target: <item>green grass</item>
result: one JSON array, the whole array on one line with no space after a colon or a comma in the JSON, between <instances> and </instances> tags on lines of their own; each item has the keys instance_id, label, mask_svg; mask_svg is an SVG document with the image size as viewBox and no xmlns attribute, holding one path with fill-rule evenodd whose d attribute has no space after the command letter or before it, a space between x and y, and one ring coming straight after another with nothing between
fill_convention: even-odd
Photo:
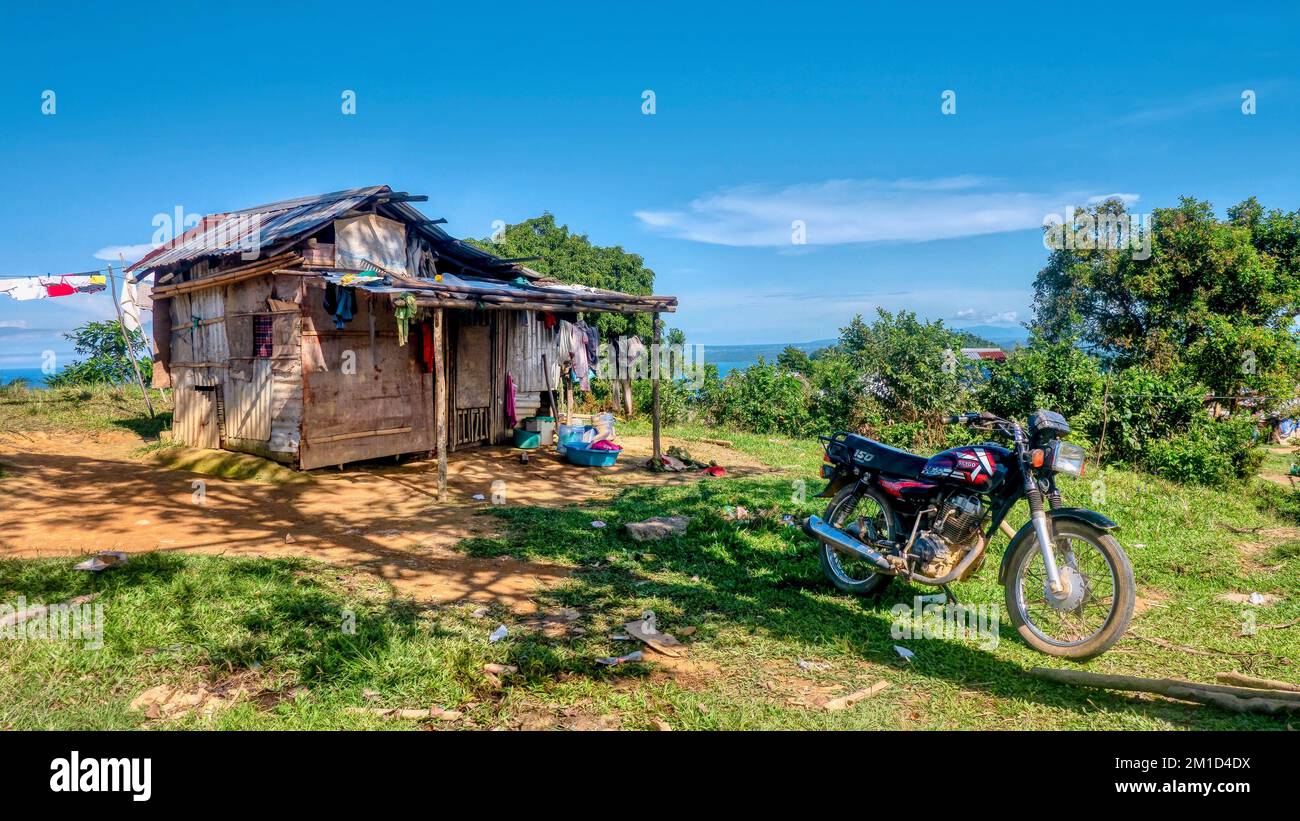
<instances>
[{"instance_id":1,"label":"green grass","mask_svg":"<svg viewBox=\"0 0 1300 821\"><path fill-rule=\"evenodd\" d=\"M149 417L138 388L133 385L114 386L94 385L38 390L12 383L0 387L0 433L10 432L125 429L145 437L153 437L171 426L170 404L164 401L159 391L149 391L157 416Z\"/></svg>"},{"instance_id":2,"label":"green grass","mask_svg":"<svg viewBox=\"0 0 1300 821\"><path fill-rule=\"evenodd\" d=\"M148 444L136 450L135 454L146 461L164 467L223 478L274 484L304 483L311 481L310 475L270 460L249 454L213 449L186 447L176 443L159 441Z\"/></svg>"},{"instance_id":3,"label":"green grass","mask_svg":"<svg viewBox=\"0 0 1300 821\"><path fill-rule=\"evenodd\" d=\"M823 580L810 541L779 517L817 512L823 501L798 497L800 479L813 494L820 451L812 441L673 428L674 438L720 437L786 471L771 476L625 488L606 502L555 509L508 507L490 510L506 528L503 537L467 540L460 549L475 555L543 559L575 568L571 581L535 596L544 609L576 608L582 632L552 638L502 609L477 618L469 601L430 608L396 598L376 579L311 562L149 554L95 578L69 570L73 560L0 561L0 600L58 601L101 590L107 626L102 650L63 641L0 641L0 728L138 727L303 728L412 727L413 723L348 712L356 706L457 709L464 718L434 727L594 726L599 720L638 730L663 720L676 729L827 728L902 729L1281 729L1287 720L1264 715L1244 716L1159 699L1049 684L1026 676L1031 666L1075 666L1031 651L1003 619L998 647L986 651L973 642L891 639L889 606L931 591L895 582L878 601L838 594ZM1214 673L1235 670L1267 678L1300 680L1300 626L1239 635L1250 618L1259 627L1300 619L1300 543L1284 490L1256 486L1231 492L1184 487L1129 472L1112 471L1065 487L1068 502L1097 508L1120 523L1142 596L1153 606L1135 618L1130 637L1085 667L1092 671L1213 681ZM137 694L157 684L220 684L233 678L252 686L258 695L210 717L154 722L127 707ZM633 649L609 637L647 608L656 611L661 630L681 634L690 626L688 665L673 675L644 662L604 668L593 660ZM677 512L693 517L685 537L639 545L620 532L622 523ZM1006 540L999 536L980 576L954 589L966 604L1002 603L994 576ZM828 696L844 695L883 679L892 687L839 713L801 705L807 687ZM1251 611L1222 597L1223 593L1275 593L1281 602ZM489 661L519 668L496 690L481 670ZM760 515L747 524L729 521L722 512L739 504ZM487 636L501 622L510 628L508 637L494 645ZM340 629L347 610L357 615L354 636ZM897 643L916 652L910 665L893 652Z\"/></svg>"}]
</instances>

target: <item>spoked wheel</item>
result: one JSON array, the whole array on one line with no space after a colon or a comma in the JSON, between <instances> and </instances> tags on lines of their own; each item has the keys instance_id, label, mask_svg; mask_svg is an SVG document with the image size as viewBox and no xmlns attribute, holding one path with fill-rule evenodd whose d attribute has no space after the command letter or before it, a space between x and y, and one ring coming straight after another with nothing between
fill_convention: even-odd
<instances>
[{"instance_id":1,"label":"spoked wheel","mask_svg":"<svg viewBox=\"0 0 1300 821\"><path fill-rule=\"evenodd\" d=\"M1061 594L1053 593L1048 585L1042 556L1032 532L1014 548L1005 589L1007 610L1020 635L1035 649L1053 656L1083 659L1102 653L1119 639L1130 622L1135 601L1135 586L1131 565L1118 541L1106 533L1081 522L1060 520L1051 523L1055 537L1055 551L1059 573L1064 589Z\"/></svg>"},{"instance_id":2,"label":"spoked wheel","mask_svg":"<svg viewBox=\"0 0 1300 821\"><path fill-rule=\"evenodd\" d=\"M886 501L874 491L851 486L840 491L830 503L823 518L830 526L850 531L863 541L868 543L895 539L893 515ZM840 590L858 595L876 594L889 584L893 576L881 573L871 562L841 553L823 543L820 547L819 558L824 574Z\"/></svg>"}]
</instances>

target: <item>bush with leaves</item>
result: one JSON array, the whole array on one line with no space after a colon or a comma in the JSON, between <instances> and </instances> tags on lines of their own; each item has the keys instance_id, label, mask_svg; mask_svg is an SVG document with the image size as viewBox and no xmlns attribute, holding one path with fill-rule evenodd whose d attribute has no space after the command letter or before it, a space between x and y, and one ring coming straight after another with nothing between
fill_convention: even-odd
<instances>
[{"instance_id":1,"label":"bush with leaves","mask_svg":"<svg viewBox=\"0 0 1300 821\"><path fill-rule=\"evenodd\" d=\"M713 422L761 433L803 434L810 425L809 404L811 390L808 380L800 375L791 373L774 364L770 364L760 357L757 363L746 368L730 372L717 390L708 413Z\"/></svg>"},{"instance_id":2,"label":"bush with leaves","mask_svg":"<svg viewBox=\"0 0 1300 821\"><path fill-rule=\"evenodd\" d=\"M118 323L114 321L92 321L79 326L72 333L63 335L73 342L76 352L86 358L64 368L46 380L51 387L63 387L87 384L121 384L134 380L135 376L129 353ZM137 329L130 333L132 344L137 350L147 350L141 330ZM148 373L152 367L150 358L140 360L141 373Z\"/></svg>"},{"instance_id":3,"label":"bush with leaves","mask_svg":"<svg viewBox=\"0 0 1300 821\"><path fill-rule=\"evenodd\" d=\"M1200 419L1187 430L1169 437L1149 441L1143 451L1143 466L1153 474L1175 481L1216 486L1224 486L1251 476L1258 470L1263 459L1263 452L1256 446L1256 424L1248 415L1242 415L1220 420Z\"/></svg>"},{"instance_id":4,"label":"bush with leaves","mask_svg":"<svg viewBox=\"0 0 1300 821\"><path fill-rule=\"evenodd\" d=\"M1073 340L1063 339L1053 343L1033 336L1028 345L1011 352L1004 362L992 364L987 378L977 389L978 407L1007 418L1022 421L1039 408L1060 412L1077 432L1093 432L1100 421L1104 378L1097 360L1076 347Z\"/></svg>"},{"instance_id":5,"label":"bush with leaves","mask_svg":"<svg viewBox=\"0 0 1300 821\"><path fill-rule=\"evenodd\" d=\"M1144 452L1152 441L1167 439L1185 432L1195 423L1208 418L1203 401L1206 390L1183 371L1166 374L1145 366L1135 366L1122 371L1111 384L1107 398L1108 409L1104 414L1104 440L1101 445L1107 458L1113 458L1136 466L1141 464Z\"/></svg>"}]
</instances>

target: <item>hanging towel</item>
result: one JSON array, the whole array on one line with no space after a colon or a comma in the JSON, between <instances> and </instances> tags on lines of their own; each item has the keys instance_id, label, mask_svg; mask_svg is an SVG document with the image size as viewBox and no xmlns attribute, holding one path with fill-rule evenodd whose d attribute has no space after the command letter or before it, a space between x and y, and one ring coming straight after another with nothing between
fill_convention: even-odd
<instances>
[{"instance_id":1,"label":"hanging towel","mask_svg":"<svg viewBox=\"0 0 1300 821\"><path fill-rule=\"evenodd\" d=\"M518 423L517 415L516 396L515 384L512 375L508 373L505 394L505 412L510 426L513 427Z\"/></svg>"},{"instance_id":2,"label":"hanging towel","mask_svg":"<svg viewBox=\"0 0 1300 821\"><path fill-rule=\"evenodd\" d=\"M424 373L433 373L435 368L434 348L433 339L433 328L431 323L426 322L421 325L421 360L422 368Z\"/></svg>"}]
</instances>

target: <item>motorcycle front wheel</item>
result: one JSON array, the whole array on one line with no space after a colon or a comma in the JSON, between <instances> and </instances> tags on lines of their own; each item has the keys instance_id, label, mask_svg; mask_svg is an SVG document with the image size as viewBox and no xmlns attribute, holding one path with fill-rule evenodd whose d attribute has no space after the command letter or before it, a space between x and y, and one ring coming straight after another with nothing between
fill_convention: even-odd
<instances>
[{"instance_id":1,"label":"motorcycle front wheel","mask_svg":"<svg viewBox=\"0 0 1300 821\"><path fill-rule=\"evenodd\" d=\"M1117 642L1129 625L1136 598L1136 589L1131 565L1119 542L1107 533L1082 522L1067 520L1052 521L1058 573L1066 584L1065 596L1058 596L1050 591L1038 542L1032 531L1011 547L1010 570L1005 582L1005 600L1008 613L1020 636L1033 648L1048 655L1076 659L1086 659L1101 654Z\"/></svg>"},{"instance_id":2,"label":"motorcycle front wheel","mask_svg":"<svg viewBox=\"0 0 1300 821\"><path fill-rule=\"evenodd\" d=\"M894 516L888 502L877 491L851 486L843 489L830 501L823 519L834 528L847 529L860 524L863 541L895 540ZM845 592L864 596L879 593L893 580L894 576L879 573L871 562L842 554L825 544L819 543L819 559L824 574L835 587Z\"/></svg>"}]
</instances>

